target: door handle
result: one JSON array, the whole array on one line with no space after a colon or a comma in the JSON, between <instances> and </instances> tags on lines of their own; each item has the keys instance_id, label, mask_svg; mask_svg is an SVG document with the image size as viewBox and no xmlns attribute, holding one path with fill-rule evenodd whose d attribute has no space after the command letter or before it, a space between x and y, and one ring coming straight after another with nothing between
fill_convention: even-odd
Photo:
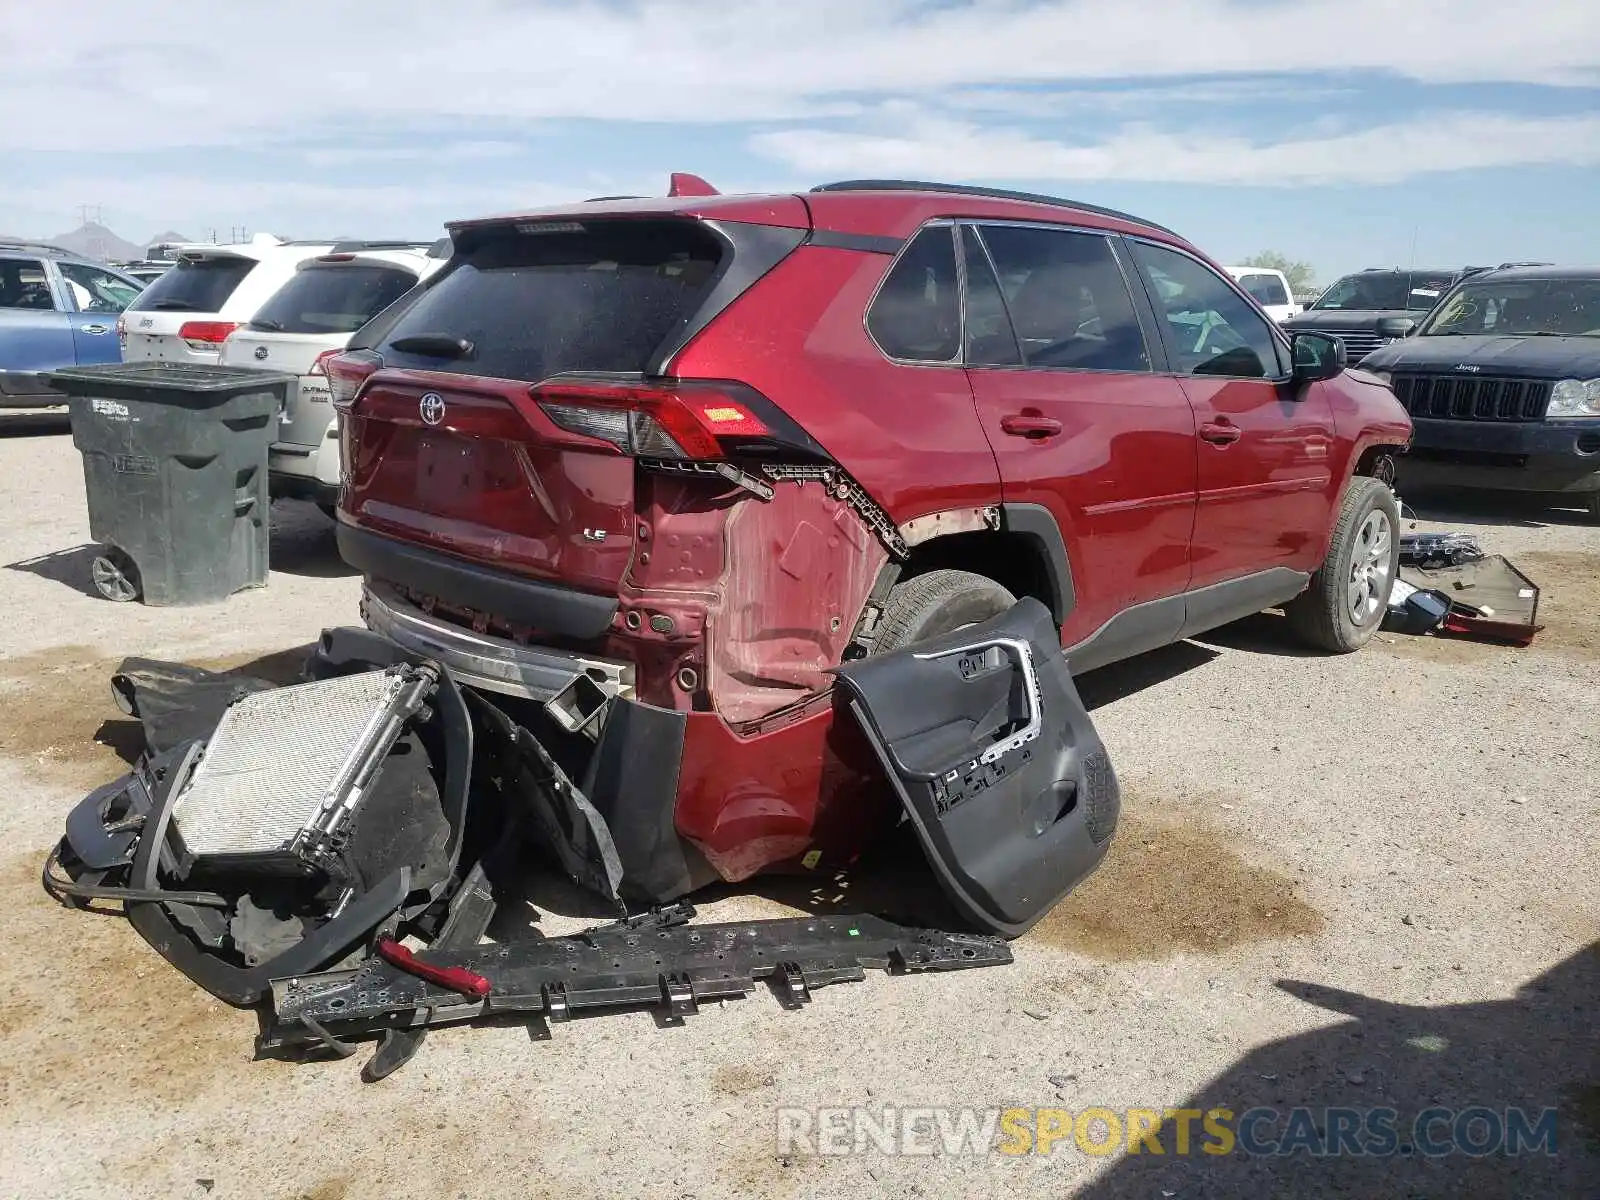
<instances>
[{"instance_id":1,"label":"door handle","mask_svg":"<svg viewBox=\"0 0 1600 1200\"><path fill-rule=\"evenodd\" d=\"M1036 415L1011 414L1002 417L1000 421L1001 430L1008 435L1039 439L1060 434L1063 430L1062 422L1053 418Z\"/></svg>"},{"instance_id":2,"label":"door handle","mask_svg":"<svg viewBox=\"0 0 1600 1200\"><path fill-rule=\"evenodd\" d=\"M102 324L89 324L82 327L82 331L88 334L104 334L110 331L110 327Z\"/></svg>"},{"instance_id":3,"label":"door handle","mask_svg":"<svg viewBox=\"0 0 1600 1200\"><path fill-rule=\"evenodd\" d=\"M1226 446L1238 441L1242 434L1241 429L1225 418L1215 422L1207 422L1200 425L1199 432L1201 438L1217 446Z\"/></svg>"}]
</instances>

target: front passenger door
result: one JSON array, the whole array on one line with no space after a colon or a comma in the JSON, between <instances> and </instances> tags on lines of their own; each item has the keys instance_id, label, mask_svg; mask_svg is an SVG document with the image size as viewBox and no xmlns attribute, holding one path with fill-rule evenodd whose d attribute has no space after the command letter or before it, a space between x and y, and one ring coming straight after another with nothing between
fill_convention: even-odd
<instances>
[{"instance_id":1,"label":"front passenger door","mask_svg":"<svg viewBox=\"0 0 1600 1200\"><path fill-rule=\"evenodd\" d=\"M1167 246L1128 239L1165 338L1169 362L1193 406L1198 424L1198 501L1193 534L1191 591L1256 576L1256 591L1218 588L1214 598L1220 609L1236 608L1228 619L1287 598L1273 593L1294 585L1284 570L1310 574L1322 560L1336 489L1331 467L1334 436L1331 406L1319 385L1298 388L1290 377L1288 350L1261 316L1228 281L1198 259ZM1220 623L1203 595L1191 597L1185 634Z\"/></svg>"},{"instance_id":2,"label":"front passenger door","mask_svg":"<svg viewBox=\"0 0 1600 1200\"><path fill-rule=\"evenodd\" d=\"M75 308L69 313L77 364L84 365L118 362L120 358L120 348L116 330L116 320L141 290L112 273L85 264L56 263Z\"/></svg>"}]
</instances>

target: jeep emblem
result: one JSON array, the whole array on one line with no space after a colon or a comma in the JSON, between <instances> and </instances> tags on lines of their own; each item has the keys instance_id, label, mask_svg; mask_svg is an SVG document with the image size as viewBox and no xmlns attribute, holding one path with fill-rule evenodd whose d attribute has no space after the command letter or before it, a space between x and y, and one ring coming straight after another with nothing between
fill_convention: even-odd
<instances>
[{"instance_id":1,"label":"jeep emblem","mask_svg":"<svg viewBox=\"0 0 1600 1200\"><path fill-rule=\"evenodd\" d=\"M1482 369L1478 364L1455 364L1454 370L1460 371L1476 373Z\"/></svg>"},{"instance_id":2,"label":"jeep emblem","mask_svg":"<svg viewBox=\"0 0 1600 1200\"><path fill-rule=\"evenodd\" d=\"M429 392L421 396L419 403L419 411L422 421L429 426L438 425L443 419L446 407L443 398L437 393Z\"/></svg>"}]
</instances>

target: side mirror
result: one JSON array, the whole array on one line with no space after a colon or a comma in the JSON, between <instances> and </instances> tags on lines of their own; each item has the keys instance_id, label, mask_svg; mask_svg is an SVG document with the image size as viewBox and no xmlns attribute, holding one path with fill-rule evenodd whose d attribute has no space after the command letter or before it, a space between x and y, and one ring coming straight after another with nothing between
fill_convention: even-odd
<instances>
[{"instance_id":1,"label":"side mirror","mask_svg":"<svg viewBox=\"0 0 1600 1200\"><path fill-rule=\"evenodd\" d=\"M1417 322L1409 318L1397 317L1382 318L1377 322L1376 331L1380 337L1388 339L1397 339L1409 336L1417 327Z\"/></svg>"},{"instance_id":2,"label":"side mirror","mask_svg":"<svg viewBox=\"0 0 1600 1200\"><path fill-rule=\"evenodd\" d=\"M1344 343L1337 337L1309 331L1293 333L1291 342L1294 381L1302 384L1335 378L1346 369L1348 358Z\"/></svg>"}]
</instances>

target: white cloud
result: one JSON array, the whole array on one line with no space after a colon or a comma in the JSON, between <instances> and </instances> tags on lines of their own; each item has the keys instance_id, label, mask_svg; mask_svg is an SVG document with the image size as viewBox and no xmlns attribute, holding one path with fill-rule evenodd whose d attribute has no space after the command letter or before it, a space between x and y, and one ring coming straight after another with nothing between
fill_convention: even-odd
<instances>
[{"instance_id":1,"label":"white cloud","mask_svg":"<svg viewBox=\"0 0 1600 1200\"><path fill-rule=\"evenodd\" d=\"M1383 184L1440 171L1542 164L1600 166L1600 114L1526 119L1485 112L1428 113L1355 132L1321 129L1267 143L1207 132L1171 133L1143 125L1127 125L1102 140L1074 144L1041 138L1016 129L993 128L931 115L912 116L896 131L869 133L821 129L791 129L755 135L751 147L795 171L820 176L866 175L979 180L1105 180L1281 186L1328 184Z\"/></svg>"},{"instance_id":2,"label":"white cloud","mask_svg":"<svg viewBox=\"0 0 1600 1200\"><path fill-rule=\"evenodd\" d=\"M1303 72L1377 71L1426 82L1518 81L1567 86L1600 85L1600 29L1592 0L1548 0L1535 11L1493 0L1302 0L1293 4L1255 0L1061 0L1055 3L991 0L928 4L905 0L750 1L717 6L699 0L453 1L445 12L425 0L356 3L163 0L158 9L117 0L82 0L70 6L12 2L0 14L0 149L148 149L174 146L247 144L314 136L334 124L368 127L448 117L526 121L554 118L732 123L813 117L869 97L932 97L953 90L1095 80L1192 78Z\"/></svg>"}]
</instances>

